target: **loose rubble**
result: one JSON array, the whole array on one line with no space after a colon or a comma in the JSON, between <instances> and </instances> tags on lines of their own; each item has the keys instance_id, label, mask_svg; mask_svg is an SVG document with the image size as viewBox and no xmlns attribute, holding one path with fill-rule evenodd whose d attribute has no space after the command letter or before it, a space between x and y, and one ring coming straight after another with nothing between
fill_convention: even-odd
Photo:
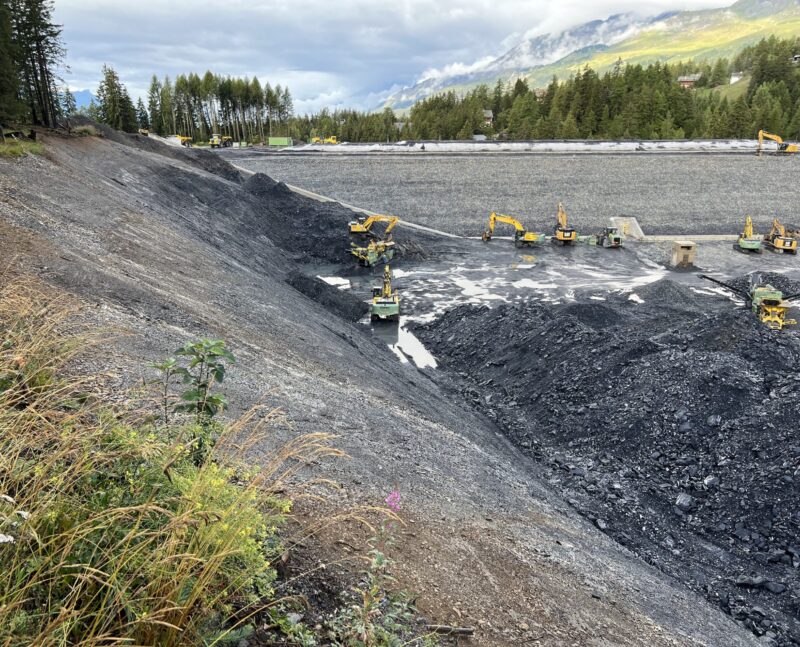
<instances>
[{"instance_id":1,"label":"loose rubble","mask_svg":"<svg viewBox=\"0 0 800 647\"><path fill-rule=\"evenodd\" d=\"M704 296L666 279L636 290L644 303L635 303L618 294L602 304L590 301L550 306L534 302L488 309L462 305L415 332L453 377L451 386L491 419L524 453L540 462L547 478L583 516L644 559L705 595L771 645L799 645L800 537L800 335L794 330L771 331L746 310L726 299ZM760 278L788 291L800 292L800 284L779 275L764 275ZM736 280L746 286L747 276Z\"/></svg>"}]
</instances>

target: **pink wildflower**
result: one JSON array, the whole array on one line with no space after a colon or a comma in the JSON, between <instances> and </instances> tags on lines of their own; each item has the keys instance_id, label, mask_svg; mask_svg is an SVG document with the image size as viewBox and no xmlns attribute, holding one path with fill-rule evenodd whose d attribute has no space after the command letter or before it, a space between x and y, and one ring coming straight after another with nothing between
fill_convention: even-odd
<instances>
[{"instance_id":1,"label":"pink wildflower","mask_svg":"<svg viewBox=\"0 0 800 647\"><path fill-rule=\"evenodd\" d=\"M400 506L401 496L398 490L392 490L386 498L385 502L390 509L396 513L400 511Z\"/></svg>"}]
</instances>

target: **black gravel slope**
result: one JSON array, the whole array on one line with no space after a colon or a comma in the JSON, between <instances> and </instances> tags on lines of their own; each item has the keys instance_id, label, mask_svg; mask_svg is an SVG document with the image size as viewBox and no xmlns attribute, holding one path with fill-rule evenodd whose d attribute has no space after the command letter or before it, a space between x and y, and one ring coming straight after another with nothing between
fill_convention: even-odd
<instances>
[{"instance_id":1,"label":"black gravel slope","mask_svg":"<svg viewBox=\"0 0 800 647\"><path fill-rule=\"evenodd\" d=\"M724 299L701 296L683 286L664 280L637 290L643 305L619 296L604 303L589 301L553 307L535 303L486 309L462 306L415 332L454 378L452 386L496 423L517 446L546 466L551 483L562 489L571 504L600 528L653 564L702 593L772 645L800 645L800 536L800 335L792 330L770 331L745 310ZM784 289L800 292L800 285L777 275L762 276Z\"/></svg>"}]
</instances>

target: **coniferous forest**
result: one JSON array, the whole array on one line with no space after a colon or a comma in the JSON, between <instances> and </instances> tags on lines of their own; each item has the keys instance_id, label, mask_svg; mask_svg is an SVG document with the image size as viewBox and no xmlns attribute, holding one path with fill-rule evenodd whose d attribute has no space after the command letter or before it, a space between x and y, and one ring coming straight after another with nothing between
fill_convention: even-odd
<instances>
[{"instance_id":1,"label":"coniferous forest","mask_svg":"<svg viewBox=\"0 0 800 647\"><path fill-rule=\"evenodd\" d=\"M554 78L546 88L533 88L522 78L488 87L481 85L463 94L450 91L422 100L400 115L388 108L376 112L324 109L313 115L296 115L290 89L253 79L193 73L152 78L147 95L134 100L113 67L103 66L96 102L84 110L90 117L130 133L142 128L164 135L180 134L204 142L213 132L228 135L237 141L260 142L275 134L303 141L315 136L336 136L340 141L363 142L374 141L470 139L475 135L504 139L611 139L754 138L760 128L792 140L800 137L800 68L795 57L800 51L800 38L787 40L772 37L740 51L734 58L698 63L628 65L621 61L602 75L587 67L567 79ZM59 75L65 70L61 28L52 21L53 0L0 0L0 125L27 124L56 127L59 118L75 112L75 101ZM691 74L695 79L693 87L684 87L678 79ZM728 83L733 73L743 77L737 84Z\"/></svg>"}]
</instances>

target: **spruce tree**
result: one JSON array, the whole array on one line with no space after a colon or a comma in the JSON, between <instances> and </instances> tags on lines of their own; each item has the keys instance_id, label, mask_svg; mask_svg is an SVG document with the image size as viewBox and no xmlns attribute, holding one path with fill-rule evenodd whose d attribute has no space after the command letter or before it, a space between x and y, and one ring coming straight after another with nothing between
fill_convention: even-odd
<instances>
[{"instance_id":1,"label":"spruce tree","mask_svg":"<svg viewBox=\"0 0 800 647\"><path fill-rule=\"evenodd\" d=\"M12 45L11 21L9 12L4 0L0 0L0 134L2 134L2 126L14 120L20 116L20 106L17 98L19 86Z\"/></svg>"},{"instance_id":2,"label":"spruce tree","mask_svg":"<svg viewBox=\"0 0 800 647\"><path fill-rule=\"evenodd\" d=\"M139 98L137 102L137 117L138 127L142 129L148 130L150 127L150 122L147 110L141 98Z\"/></svg>"}]
</instances>

